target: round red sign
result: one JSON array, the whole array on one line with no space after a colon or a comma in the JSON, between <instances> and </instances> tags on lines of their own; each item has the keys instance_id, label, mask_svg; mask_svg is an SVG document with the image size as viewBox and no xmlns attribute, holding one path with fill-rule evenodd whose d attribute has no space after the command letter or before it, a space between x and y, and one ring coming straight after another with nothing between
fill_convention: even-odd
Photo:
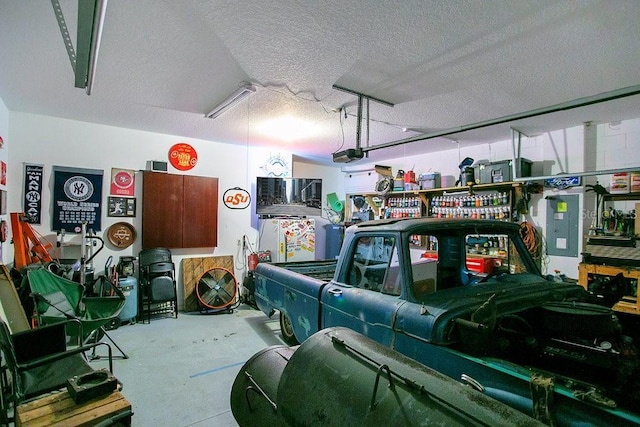
<instances>
[{"instance_id":1,"label":"round red sign","mask_svg":"<svg viewBox=\"0 0 640 427\"><path fill-rule=\"evenodd\" d=\"M177 169L183 171L190 170L196 165L197 161L197 153L193 147L186 143L177 143L170 148L169 153L169 161L172 166Z\"/></svg>"},{"instance_id":2,"label":"round red sign","mask_svg":"<svg viewBox=\"0 0 640 427\"><path fill-rule=\"evenodd\" d=\"M133 185L134 181L133 177L130 172L126 171L119 171L114 174L113 180L113 184L117 187L121 189L127 189Z\"/></svg>"}]
</instances>

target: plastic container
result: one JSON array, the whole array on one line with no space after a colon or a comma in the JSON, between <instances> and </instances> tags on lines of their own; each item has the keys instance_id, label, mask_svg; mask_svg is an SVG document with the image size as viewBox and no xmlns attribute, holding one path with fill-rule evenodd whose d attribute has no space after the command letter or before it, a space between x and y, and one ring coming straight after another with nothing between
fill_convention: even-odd
<instances>
[{"instance_id":1,"label":"plastic container","mask_svg":"<svg viewBox=\"0 0 640 427\"><path fill-rule=\"evenodd\" d=\"M611 178L610 189L610 194L625 194L630 192L630 174L625 172L623 173L619 173L613 174Z\"/></svg>"},{"instance_id":2,"label":"plastic container","mask_svg":"<svg viewBox=\"0 0 640 427\"><path fill-rule=\"evenodd\" d=\"M137 279L133 276L126 276L128 277L119 278L118 285L125 296L125 303L118 317L121 323L125 323L134 321L138 313L138 286Z\"/></svg>"}]
</instances>

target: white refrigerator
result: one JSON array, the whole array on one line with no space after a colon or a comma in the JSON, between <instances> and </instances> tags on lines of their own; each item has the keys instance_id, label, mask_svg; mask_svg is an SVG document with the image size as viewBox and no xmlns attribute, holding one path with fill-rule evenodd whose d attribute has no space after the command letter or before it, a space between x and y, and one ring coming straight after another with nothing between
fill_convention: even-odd
<instances>
[{"instance_id":1,"label":"white refrigerator","mask_svg":"<svg viewBox=\"0 0 640 427\"><path fill-rule=\"evenodd\" d=\"M264 219L261 225L261 231L259 245L260 251L270 250L272 262L310 261L315 259L315 219L296 219L280 218L278 219Z\"/></svg>"}]
</instances>

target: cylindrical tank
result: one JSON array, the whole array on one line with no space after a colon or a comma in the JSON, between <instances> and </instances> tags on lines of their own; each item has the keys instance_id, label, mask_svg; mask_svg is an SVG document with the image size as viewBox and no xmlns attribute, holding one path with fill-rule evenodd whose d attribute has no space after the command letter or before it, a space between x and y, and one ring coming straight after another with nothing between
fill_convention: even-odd
<instances>
[{"instance_id":1,"label":"cylindrical tank","mask_svg":"<svg viewBox=\"0 0 640 427\"><path fill-rule=\"evenodd\" d=\"M257 353L246 362L235 379L231 392L231 407L233 415L240 426L273 427L278 425L275 404L277 400L277 393L278 385L282 372L294 350L290 347L284 346L271 346Z\"/></svg>"},{"instance_id":2,"label":"cylindrical tank","mask_svg":"<svg viewBox=\"0 0 640 427\"><path fill-rule=\"evenodd\" d=\"M118 316L121 323L125 323L130 322L137 317L138 311L138 288L137 280L134 276L120 277L118 281L118 286L125 296L125 303Z\"/></svg>"},{"instance_id":3,"label":"cylindrical tank","mask_svg":"<svg viewBox=\"0 0 640 427\"><path fill-rule=\"evenodd\" d=\"M255 426L258 419L267 419L264 425L281 426L375 426L387 425L400 426L493 426L500 425L541 426L539 422L479 392L461 384L358 333L345 328L329 328L316 333L285 358L280 356L281 348L267 348L256 355L243 366L234 383L231 396L232 411L240 427ZM254 383L247 385L247 372L254 379ZM274 406L267 406L265 395L273 401ZM270 391L258 397L260 389ZM255 400L245 397L255 395Z\"/></svg>"}]
</instances>

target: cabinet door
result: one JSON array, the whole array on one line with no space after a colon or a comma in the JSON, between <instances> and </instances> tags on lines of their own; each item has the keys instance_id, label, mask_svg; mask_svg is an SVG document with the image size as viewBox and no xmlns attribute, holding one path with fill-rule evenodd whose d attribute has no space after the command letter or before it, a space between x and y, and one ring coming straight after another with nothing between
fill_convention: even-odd
<instances>
[{"instance_id":1,"label":"cabinet door","mask_svg":"<svg viewBox=\"0 0 640 427\"><path fill-rule=\"evenodd\" d=\"M143 174L142 245L143 249L159 247L176 248L182 247L183 201L183 176L156 172L145 172Z\"/></svg>"},{"instance_id":2,"label":"cabinet door","mask_svg":"<svg viewBox=\"0 0 640 427\"><path fill-rule=\"evenodd\" d=\"M183 239L181 247L185 248L208 247L213 247L217 246L217 221L218 199L218 178L194 176L184 176L184 194L182 235Z\"/></svg>"}]
</instances>

